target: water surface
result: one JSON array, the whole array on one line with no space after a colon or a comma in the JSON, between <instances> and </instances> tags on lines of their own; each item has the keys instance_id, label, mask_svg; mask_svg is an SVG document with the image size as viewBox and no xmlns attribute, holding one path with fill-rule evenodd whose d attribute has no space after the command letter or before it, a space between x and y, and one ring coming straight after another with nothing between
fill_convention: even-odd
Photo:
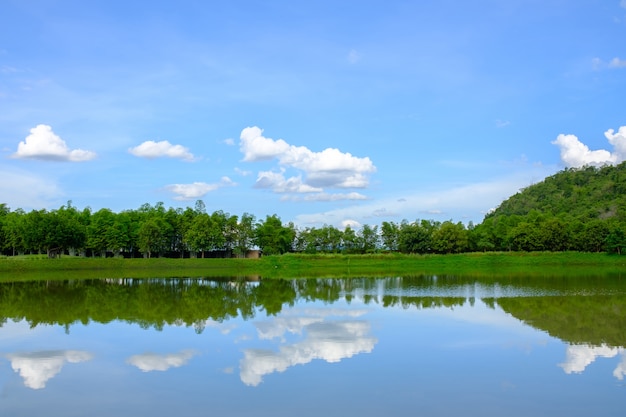
<instances>
[{"instance_id":1,"label":"water surface","mask_svg":"<svg viewBox=\"0 0 626 417\"><path fill-rule=\"evenodd\" d=\"M307 416L454 415L484 416L625 415L626 409L626 286L619 277L527 279L478 279L443 276L300 280L188 279L36 281L0 284L0 416L207 416Z\"/></svg>"}]
</instances>

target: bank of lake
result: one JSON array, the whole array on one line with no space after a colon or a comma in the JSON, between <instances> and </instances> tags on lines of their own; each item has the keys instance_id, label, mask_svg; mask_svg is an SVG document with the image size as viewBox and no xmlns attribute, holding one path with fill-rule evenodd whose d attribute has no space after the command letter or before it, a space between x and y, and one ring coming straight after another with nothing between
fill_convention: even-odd
<instances>
[{"instance_id":1,"label":"bank of lake","mask_svg":"<svg viewBox=\"0 0 626 417\"><path fill-rule=\"evenodd\" d=\"M256 259L187 258L183 259L168 258L134 259L112 258L89 258L64 256L58 259L49 259L42 256L8 257L0 258L0 281L39 279L74 279L103 277L120 278L127 277L142 278L167 276L194 277L308 278L329 277L335 278L365 276L373 277L442 274L469 275L493 274L506 275L561 275L565 272L569 275L583 275L600 272L620 275L626 272L626 257L601 253L559 252L489 252L445 255L406 255L393 253L361 255L322 255L288 254L277 256L266 256Z\"/></svg>"}]
</instances>

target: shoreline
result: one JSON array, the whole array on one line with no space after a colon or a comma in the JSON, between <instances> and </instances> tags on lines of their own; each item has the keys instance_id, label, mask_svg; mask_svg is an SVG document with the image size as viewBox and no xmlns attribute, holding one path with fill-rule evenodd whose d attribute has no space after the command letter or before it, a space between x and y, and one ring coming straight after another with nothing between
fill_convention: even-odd
<instances>
[{"instance_id":1,"label":"shoreline","mask_svg":"<svg viewBox=\"0 0 626 417\"><path fill-rule=\"evenodd\" d=\"M559 252L481 252L475 253L440 255L407 255L391 253L387 254L351 255L327 255L289 254L263 257L259 259L219 258L137 258L133 259L113 258L86 258L65 256L58 259L49 259L40 257L0 258L0 281L39 279L120 278L129 277L145 278L154 277L252 277L275 278L316 278L323 277L336 278L362 276L404 276L450 274L461 275L490 274L505 275L580 275L600 272L626 275L626 257L601 253Z\"/></svg>"}]
</instances>

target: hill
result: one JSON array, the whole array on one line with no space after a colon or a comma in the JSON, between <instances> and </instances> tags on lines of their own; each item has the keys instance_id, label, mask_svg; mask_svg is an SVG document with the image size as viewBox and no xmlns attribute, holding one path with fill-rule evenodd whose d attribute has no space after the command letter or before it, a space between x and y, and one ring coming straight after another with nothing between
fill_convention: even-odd
<instances>
[{"instance_id":1,"label":"hill","mask_svg":"<svg viewBox=\"0 0 626 417\"><path fill-rule=\"evenodd\" d=\"M527 187L503 202L499 207L485 217L484 221L477 228L477 246L485 250L493 249L502 250L568 250L621 252L626 245L626 162L614 166L569 168L547 178L541 182Z\"/></svg>"},{"instance_id":2,"label":"hill","mask_svg":"<svg viewBox=\"0 0 626 417\"><path fill-rule=\"evenodd\" d=\"M626 219L626 162L616 166L604 166L600 168L589 166L581 168L569 168L545 179L541 182L528 187L506 200L494 211L486 217L495 217L503 215L527 215L533 210L556 215L568 214L575 217L591 219L595 218L604 219L615 217L622 220Z\"/></svg>"}]
</instances>

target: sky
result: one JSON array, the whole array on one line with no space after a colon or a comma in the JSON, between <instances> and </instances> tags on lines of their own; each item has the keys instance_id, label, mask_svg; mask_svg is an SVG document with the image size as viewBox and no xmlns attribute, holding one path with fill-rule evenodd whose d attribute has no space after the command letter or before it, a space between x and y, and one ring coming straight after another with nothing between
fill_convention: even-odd
<instances>
[{"instance_id":1,"label":"sky","mask_svg":"<svg viewBox=\"0 0 626 417\"><path fill-rule=\"evenodd\" d=\"M486 214L515 193L568 167L621 163L626 157L626 0L516 0L330 1L234 0L230 1L0 0L0 201L13 210L53 210L71 202L76 208L109 209L118 212L161 202L168 208L194 207L196 200L203 200L209 213L218 210L238 216L248 212L260 220L273 214L300 227L375 225L422 219L480 224Z\"/></svg>"}]
</instances>

